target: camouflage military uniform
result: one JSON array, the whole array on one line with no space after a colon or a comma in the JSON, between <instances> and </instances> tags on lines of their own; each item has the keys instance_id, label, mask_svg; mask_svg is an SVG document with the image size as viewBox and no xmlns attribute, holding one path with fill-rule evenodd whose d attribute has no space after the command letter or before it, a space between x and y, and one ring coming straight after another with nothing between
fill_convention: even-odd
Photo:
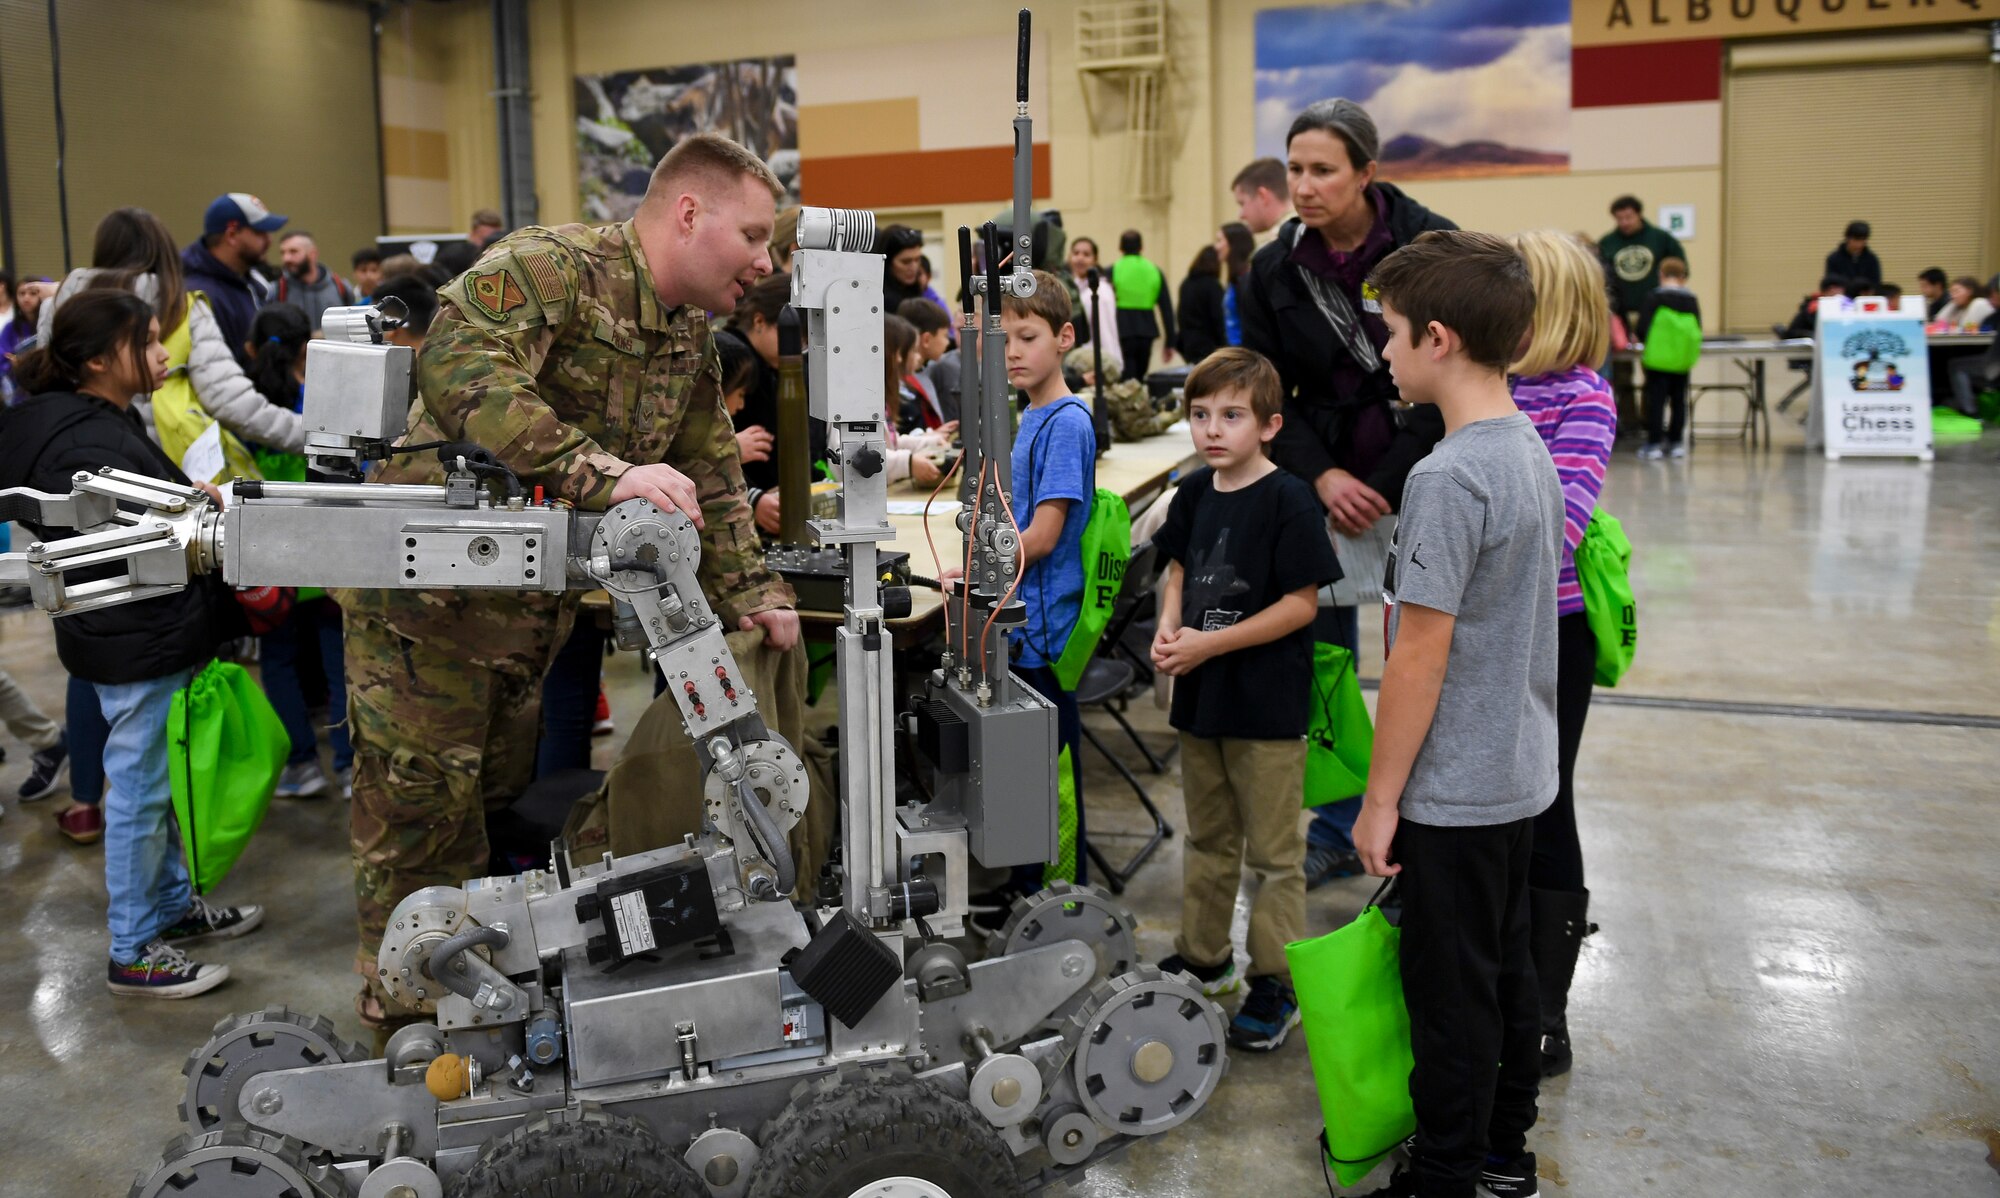
<instances>
[{"instance_id":1,"label":"camouflage military uniform","mask_svg":"<svg viewBox=\"0 0 2000 1198\"><path fill-rule=\"evenodd\" d=\"M749 613L793 605L791 589L766 570L740 470L731 423L719 400L719 362L703 312L661 304L632 224L524 229L490 246L477 265L439 291L442 305L416 363L419 391L406 441L464 440L489 449L533 487L585 510L605 509L618 479L630 465L668 462L694 481L705 521L699 574L704 590L728 628ZM481 876L487 867L486 806L518 794L533 777L541 678L569 630L579 597L488 592L345 591L350 716L356 753L351 828L360 929L359 970L372 978L381 935L394 903L418 888ZM412 455L376 469L377 482L438 483L444 473L432 455Z\"/></svg>"}]
</instances>

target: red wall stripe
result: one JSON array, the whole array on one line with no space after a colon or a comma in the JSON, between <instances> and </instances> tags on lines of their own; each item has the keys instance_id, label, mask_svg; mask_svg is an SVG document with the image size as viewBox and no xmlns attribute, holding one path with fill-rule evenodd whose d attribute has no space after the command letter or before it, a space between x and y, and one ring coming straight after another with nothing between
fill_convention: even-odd
<instances>
[{"instance_id":1,"label":"red wall stripe","mask_svg":"<svg viewBox=\"0 0 2000 1198\"><path fill-rule=\"evenodd\" d=\"M952 203L1005 202L1012 193L1012 145L837 157L804 157L800 164L800 192L803 202L816 206L859 208L917 207ZM1031 147L1034 197L1045 198L1050 195L1050 146L1040 142Z\"/></svg>"},{"instance_id":2,"label":"red wall stripe","mask_svg":"<svg viewBox=\"0 0 2000 1198\"><path fill-rule=\"evenodd\" d=\"M1721 98L1722 66L1722 42L1719 38L1687 41L1574 47L1572 51L1572 106L1581 108L1660 103L1715 101Z\"/></svg>"}]
</instances>

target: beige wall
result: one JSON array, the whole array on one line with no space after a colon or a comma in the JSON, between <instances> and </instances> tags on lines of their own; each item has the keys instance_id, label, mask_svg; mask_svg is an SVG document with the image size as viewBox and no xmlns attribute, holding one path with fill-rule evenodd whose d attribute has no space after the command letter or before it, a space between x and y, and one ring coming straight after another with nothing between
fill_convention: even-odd
<instances>
[{"instance_id":1,"label":"beige wall","mask_svg":"<svg viewBox=\"0 0 2000 1198\"><path fill-rule=\"evenodd\" d=\"M450 0L446 3L395 4L384 15L381 37L382 102L390 234L465 233L473 209L498 206L497 108L489 93L494 85L491 19L488 0Z\"/></svg>"},{"instance_id":2,"label":"beige wall","mask_svg":"<svg viewBox=\"0 0 2000 1198\"><path fill-rule=\"evenodd\" d=\"M136 204L155 212L183 244L198 238L206 205L224 191L248 191L317 236L326 260L345 272L349 253L380 232L381 213L367 9L351 0L258 0L255 20L245 20L241 0L96 0L59 5L67 145L66 166L72 263L88 265L95 225L109 209ZM63 266L57 199L47 6L22 0L0 2L0 85L4 90L13 243L23 273L57 274Z\"/></svg>"}]
</instances>

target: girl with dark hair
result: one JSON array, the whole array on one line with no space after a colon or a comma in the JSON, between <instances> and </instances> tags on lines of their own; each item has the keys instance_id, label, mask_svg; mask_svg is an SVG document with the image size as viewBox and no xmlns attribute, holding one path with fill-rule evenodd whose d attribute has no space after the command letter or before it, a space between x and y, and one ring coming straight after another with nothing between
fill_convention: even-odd
<instances>
[{"instance_id":1,"label":"girl with dark hair","mask_svg":"<svg viewBox=\"0 0 2000 1198\"><path fill-rule=\"evenodd\" d=\"M1219 248L1222 239L1218 233L1217 244L1202 247L1193 260L1178 292L1179 327L1175 345L1190 367L1228 343L1225 310L1225 291L1222 279L1222 260Z\"/></svg>"},{"instance_id":2,"label":"girl with dark hair","mask_svg":"<svg viewBox=\"0 0 2000 1198\"><path fill-rule=\"evenodd\" d=\"M70 615L54 623L59 658L70 673L91 683L110 729L105 749L104 846L111 940L107 985L118 996L178 999L211 990L228 978L226 966L193 963L180 948L193 940L238 936L259 926L262 907L214 907L193 893L172 822L166 724L171 701L239 625L228 588L205 576L179 592L120 606ZM78 294L56 316L45 344L21 357L15 370L29 398L0 415L0 487L28 487L59 494L69 492L73 473L110 467L184 485L191 481L147 436L132 403L165 381L168 360L153 307L128 291L101 289ZM30 525L37 538L51 542L76 535L73 530ZM206 483L196 483L219 504L222 496Z\"/></svg>"},{"instance_id":3,"label":"girl with dark hair","mask_svg":"<svg viewBox=\"0 0 2000 1198\"><path fill-rule=\"evenodd\" d=\"M263 685L292 742L290 754L275 793L286 798L311 798L327 794L330 783L320 764L318 735L311 718L307 690L325 689L327 710L335 715L327 729L335 773L332 784L345 795L351 792L353 751L345 722L344 641L339 604L317 588L305 588L282 623L259 635ZM259 309L250 327L252 357L250 375L262 397L272 406L295 412L302 410L307 347L313 336L307 313L291 302L275 302ZM261 449L257 456L264 476L272 480L303 481L308 477L303 456Z\"/></svg>"},{"instance_id":4,"label":"girl with dark hair","mask_svg":"<svg viewBox=\"0 0 2000 1198\"><path fill-rule=\"evenodd\" d=\"M907 479L921 487L935 486L942 476L942 467L928 451L946 449L957 430L957 422L951 422L935 430L897 431L906 410L913 410L920 401L906 380L919 367L918 332L910 321L894 314L884 317L885 411L885 435L889 448L886 469L890 486Z\"/></svg>"},{"instance_id":5,"label":"girl with dark hair","mask_svg":"<svg viewBox=\"0 0 2000 1198\"><path fill-rule=\"evenodd\" d=\"M30 348L37 338L37 315L54 291L54 285L45 279L36 278L23 281L13 288L15 303L10 317L0 320L0 406L11 405L23 395L13 379L12 370L15 357Z\"/></svg>"},{"instance_id":6,"label":"girl with dark hair","mask_svg":"<svg viewBox=\"0 0 2000 1198\"><path fill-rule=\"evenodd\" d=\"M303 418L294 408L269 405L244 373L201 293L185 291L180 254L167 227L153 214L141 208L119 208L107 214L96 227L91 266L71 272L50 303L43 304L39 329L46 340L55 313L75 295L88 289L107 286L127 290L146 300L160 319L163 341L169 350L169 373L191 391L168 398L172 411L155 414L145 401L135 407L173 461L179 462L194 439L211 420L242 441L294 453L303 450ZM247 452L238 452L229 466L232 473L255 473Z\"/></svg>"},{"instance_id":7,"label":"girl with dark hair","mask_svg":"<svg viewBox=\"0 0 2000 1198\"><path fill-rule=\"evenodd\" d=\"M1078 236L1070 241L1067 262L1069 275L1076 291L1076 311L1094 335L1086 339L1079 326L1078 345L1098 344L1104 365L1107 383L1123 378L1122 345L1116 335L1096 337L1093 332L1099 325L1115 333L1117 305L1108 267L1103 266L1096 240L1087 236ZM1089 272L1097 268L1098 278L1095 290L1090 285Z\"/></svg>"},{"instance_id":8,"label":"girl with dark hair","mask_svg":"<svg viewBox=\"0 0 2000 1198\"><path fill-rule=\"evenodd\" d=\"M257 313L251 326L251 381L267 403L296 412L301 411L305 376L306 347L312 338L311 323L305 312L289 301L264 305Z\"/></svg>"},{"instance_id":9,"label":"girl with dark hair","mask_svg":"<svg viewBox=\"0 0 2000 1198\"><path fill-rule=\"evenodd\" d=\"M917 230L906 225L892 224L879 229L874 249L885 259L884 312L894 313L904 299L925 297L926 289L921 277L923 254L923 235Z\"/></svg>"},{"instance_id":10,"label":"girl with dark hair","mask_svg":"<svg viewBox=\"0 0 2000 1198\"><path fill-rule=\"evenodd\" d=\"M1352 540L1335 548L1349 582L1335 586L1336 607L1315 623L1315 637L1358 653L1358 602L1363 598L1351 580L1379 578L1388 538L1369 531L1399 507L1405 477L1443 436L1443 420L1435 407L1404 408L1381 352L1390 335L1365 279L1380 261L1427 230L1457 227L1375 176L1380 142L1374 121L1361 106L1343 98L1313 103L1296 118L1287 136L1287 175L1296 216L1283 223L1274 240L1257 251L1237 293L1243 345L1268 357L1278 369L1285 396L1283 425L1270 450L1273 460L1312 485L1335 531ZM1359 796L1319 805L1308 828L1308 889L1362 871L1349 834L1360 807Z\"/></svg>"}]
</instances>

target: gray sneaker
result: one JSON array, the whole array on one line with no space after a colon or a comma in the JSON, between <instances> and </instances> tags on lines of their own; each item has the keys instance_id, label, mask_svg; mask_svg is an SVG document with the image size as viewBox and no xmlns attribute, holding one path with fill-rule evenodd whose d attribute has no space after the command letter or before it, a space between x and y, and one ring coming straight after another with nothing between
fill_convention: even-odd
<instances>
[{"instance_id":1,"label":"gray sneaker","mask_svg":"<svg viewBox=\"0 0 2000 1198\"><path fill-rule=\"evenodd\" d=\"M343 798L351 799L353 795L353 766L349 766L336 769L334 777L335 783Z\"/></svg>"},{"instance_id":2,"label":"gray sneaker","mask_svg":"<svg viewBox=\"0 0 2000 1198\"><path fill-rule=\"evenodd\" d=\"M1662 460L1665 455L1663 448L1657 444L1649 443L1642 446L1637 452L1637 456L1640 460L1655 461Z\"/></svg>"},{"instance_id":3,"label":"gray sneaker","mask_svg":"<svg viewBox=\"0 0 2000 1198\"><path fill-rule=\"evenodd\" d=\"M1688 454L1687 446L1681 442L1675 442L1667 448L1667 458L1678 460L1686 458Z\"/></svg>"},{"instance_id":4,"label":"gray sneaker","mask_svg":"<svg viewBox=\"0 0 2000 1198\"><path fill-rule=\"evenodd\" d=\"M282 771L275 790L276 796L291 798L310 798L323 796L328 788L328 778L317 761L306 761L286 766Z\"/></svg>"}]
</instances>

